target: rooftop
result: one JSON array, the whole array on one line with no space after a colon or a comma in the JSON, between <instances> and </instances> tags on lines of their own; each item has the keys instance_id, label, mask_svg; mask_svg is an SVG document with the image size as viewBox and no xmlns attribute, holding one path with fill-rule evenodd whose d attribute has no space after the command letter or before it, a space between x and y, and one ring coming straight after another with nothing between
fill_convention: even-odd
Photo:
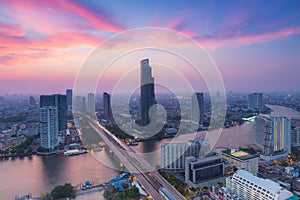
<instances>
[{"instance_id":1,"label":"rooftop","mask_svg":"<svg viewBox=\"0 0 300 200\"><path fill-rule=\"evenodd\" d=\"M226 150L222 152L228 155L239 159L244 160L252 159L258 157L257 155L251 154L248 152L244 150Z\"/></svg>"}]
</instances>

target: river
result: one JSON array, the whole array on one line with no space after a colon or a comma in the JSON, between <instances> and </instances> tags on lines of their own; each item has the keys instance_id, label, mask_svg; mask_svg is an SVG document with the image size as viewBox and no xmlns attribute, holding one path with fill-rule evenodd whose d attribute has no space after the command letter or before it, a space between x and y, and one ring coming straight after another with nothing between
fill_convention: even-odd
<instances>
[{"instance_id":1,"label":"river","mask_svg":"<svg viewBox=\"0 0 300 200\"><path fill-rule=\"evenodd\" d=\"M54 186L68 182L75 186L76 186L88 180L97 183L101 183L106 182L120 173L119 171L107 166L114 166L112 159L114 157L110 151L105 149L95 153L96 157L105 162L105 164L96 160L90 153L77 156L66 157L60 156L50 156L46 157L36 156L21 158L0 159L0 200L10 200L14 199L15 195L21 195L31 193L35 196L39 196L41 192L49 192ZM246 123L240 126L236 126L223 130L219 139L214 148L230 147L233 148L237 148L241 146L246 146L253 143L254 139L254 131L252 123ZM169 141L172 139L162 139L164 140L154 141L140 142L138 146L133 148L138 152L156 152L151 155L151 161L154 166L160 164L160 155L159 151L161 144ZM295 117L300 116L299 113L287 107L268 105L273 111L272 115L284 115L288 117Z\"/></svg>"}]
</instances>

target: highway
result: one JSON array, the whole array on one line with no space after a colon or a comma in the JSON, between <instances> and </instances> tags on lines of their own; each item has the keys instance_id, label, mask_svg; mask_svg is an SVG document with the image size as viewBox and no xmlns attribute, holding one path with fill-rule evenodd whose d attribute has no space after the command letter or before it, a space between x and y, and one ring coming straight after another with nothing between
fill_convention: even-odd
<instances>
[{"instance_id":1,"label":"highway","mask_svg":"<svg viewBox=\"0 0 300 200\"><path fill-rule=\"evenodd\" d=\"M173 197L178 200L183 200L186 198L178 192L175 188L160 175L152 166L130 147L120 140L97 121L88 116L85 115L86 119L88 120L90 125L99 135L114 153L119 159L127 169L130 172L135 175L138 181L144 188L149 195L155 200L164 199L160 193L159 195L159 189L163 187L170 192Z\"/></svg>"}]
</instances>

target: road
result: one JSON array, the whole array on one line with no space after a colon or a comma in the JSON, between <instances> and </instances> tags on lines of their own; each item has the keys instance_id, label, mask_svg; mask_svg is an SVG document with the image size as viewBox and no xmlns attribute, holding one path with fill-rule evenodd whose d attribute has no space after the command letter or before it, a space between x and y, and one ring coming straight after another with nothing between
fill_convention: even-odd
<instances>
[{"instance_id":1,"label":"road","mask_svg":"<svg viewBox=\"0 0 300 200\"><path fill-rule=\"evenodd\" d=\"M185 197L180 193L168 182L151 166L137 153L130 147L120 140L97 121L87 116L90 125L99 135L114 153L119 159L127 169L127 170L135 175L138 181L144 188L149 195L155 200L163 199L162 195L159 194L159 189L162 187L168 190L174 198L178 200L185 199Z\"/></svg>"}]
</instances>

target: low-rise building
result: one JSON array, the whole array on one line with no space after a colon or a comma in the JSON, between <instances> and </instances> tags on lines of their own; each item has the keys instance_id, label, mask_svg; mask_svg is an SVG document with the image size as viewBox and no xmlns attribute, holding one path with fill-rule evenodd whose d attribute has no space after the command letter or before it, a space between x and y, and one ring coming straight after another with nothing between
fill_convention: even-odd
<instances>
[{"instance_id":1,"label":"low-rise building","mask_svg":"<svg viewBox=\"0 0 300 200\"><path fill-rule=\"evenodd\" d=\"M202 158L188 157L186 158L185 167L185 181L190 187L197 188L201 187L208 186L213 182L224 182L226 177L225 178L226 171L230 171L226 169L227 165L227 163L225 162L221 156L213 155L214 156L209 156ZM228 166L233 166L229 164Z\"/></svg>"},{"instance_id":2,"label":"low-rise building","mask_svg":"<svg viewBox=\"0 0 300 200\"><path fill-rule=\"evenodd\" d=\"M222 157L226 160L232 163L238 170L243 169L248 171L256 175L258 171L258 156L250 153L244 150L240 150L232 149L230 150L228 150L222 151Z\"/></svg>"}]
</instances>

